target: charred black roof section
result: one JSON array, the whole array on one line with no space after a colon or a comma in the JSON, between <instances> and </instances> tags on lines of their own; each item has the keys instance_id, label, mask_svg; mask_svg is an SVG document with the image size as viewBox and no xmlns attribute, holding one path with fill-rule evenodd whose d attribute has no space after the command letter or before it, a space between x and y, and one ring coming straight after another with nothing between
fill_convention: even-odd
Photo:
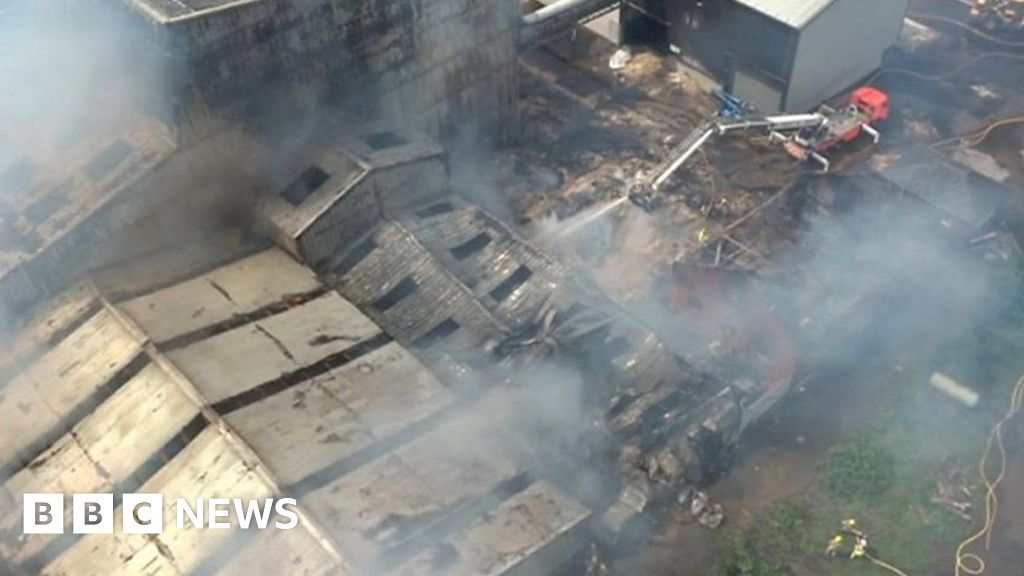
<instances>
[{"instance_id":1,"label":"charred black roof section","mask_svg":"<svg viewBox=\"0 0 1024 576\"><path fill-rule=\"evenodd\" d=\"M413 344L414 347L423 349L431 347L450 336L460 329L460 324L451 318L447 318L416 340Z\"/></svg>"},{"instance_id":2,"label":"charred black roof section","mask_svg":"<svg viewBox=\"0 0 1024 576\"><path fill-rule=\"evenodd\" d=\"M619 336L609 341L606 348L608 354L608 358L613 360L633 351L633 346L625 336Z\"/></svg>"},{"instance_id":3,"label":"charred black roof section","mask_svg":"<svg viewBox=\"0 0 1024 576\"><path fill-rule=\"evenodd\" d=\"M496 287L490 291L491 297L498 302L503 302L528 280L532 277L533 273L526 265L520 265L512 275Z\"/></svg>"},{"instance_id":4,"label":"charred black roof section","mask_svg":"<svg viewBox=\"0 0 1024 576\"><path fill-rule=\"evenodd\" d=\"M375 241L371 238L367 238L358 244L347 254L338 263L331 271L339 276L344 276L358 265L378 247Z\"/></svg>"},{"instance_id":5,"label":"charred black roof section","mask_svg":"<svg viewBox=\"0 0 1024 576\"><path fill-rule=\"evenodd\" d=\"M552 321L552 325L557 328L578 315L582 312L583 306L576 302L573 302L568 308L563 311L556 312Z\"/></svg>"},{"instance_id":6,"label":"charred black roof section","mask_svg":"<svg viewBox=\"0 0 1024 576\"><path fill-rule=\"evenodd\" d=\"M374 151L379 151L400 146L407 143L406 140L392 132L379 132L365 136L364 140Z\"/></svg>"},{"instance_id":7,"label":"charred black roof section","mask_svg":"<svg viewBox=\"0 0 1024 576\"><path fill-rule=\"evenodd\" d=\"M404 299L416 292L419 286L412 276L407 276L380 298L373 302L373 306L379 311L383 312L392 308Z\"/></svg>"},{"instance_id":8,"label":"charred black roof section","mask_svg":"<svg viewBox=\"0 0 1024 576\"><path fill-rule=\"evenodd\" d=\"M469 240L452 248L450 251L454 258L458 260L463 260L479 252L492 242L492 237L486 232L481 232Z\"/></svg>"},{"instance_id":9,"label":"charred black roof section","mask_svg":"<svg viewBox=\"0 0 1024 576\"><path fill-rule=\"evenodd\" d=\"M298 207L314 192L324 184L331 176L318 166L312 165L305 170L280 193L282 197L293 206Z\"/></svg>"},{"instance_id":10,"label":"charred black roof section","mask_svg":"<svg viewBox=\"0 0 1024 576\"><path fill-rule=\"evenodd\" d=\"M422 219L430 218L454 211L455 207L451 202L444 201L416 211L416 216Z\"/></svg>"},{"instance_id":11,"label":"charred black roof section","mask_svg":"<svg viewBox=\"0 0 1024 576\"><path fill-rule=\"evenodd\" d=\"M127 159L133 150L132 146L122 140L118 139L90 161L86 167L85 171L89 178L95 182L100 181Z\"/></svg>"}]
</instances>

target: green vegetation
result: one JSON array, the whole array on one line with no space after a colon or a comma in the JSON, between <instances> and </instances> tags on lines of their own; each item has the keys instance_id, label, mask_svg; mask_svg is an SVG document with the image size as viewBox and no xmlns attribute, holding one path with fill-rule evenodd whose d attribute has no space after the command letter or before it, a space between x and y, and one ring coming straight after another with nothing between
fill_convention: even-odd
<instances>
[{"instance_id":1,"label":"green vegetation","mask_svg":"<svg viewBox=\"0 0 1024 576\"><path fill-rule=\"evenodd\" d=\"M715 576L792 576L792 572L786 567L776 563L762 556L755 548L749 536L745 532L735 531L729 535L728 545L721 555L721 559L715 570Z\"/></svg>"},{"instance_id":2,"label":"green vegetation","mask_svg":"<svg viewBox=\"0 0 1024 576\"><path fill-rule=\"evenodd\" d=\"M756 523L753 532L755 539L768 549L773 551L777 558L790 560L804 553L810 548L817 548L810 541L806 521L803 513L798 506L790 502L783 502L770 510Z\"/></svg>"},{"instance_id":3,"label":"green vegetation","mask_svg":"<svg viewBox=\"0 0 1024 576\"><path fill-rule=\"evenodd\" d=\"M881 496L892 486L895 468L895 458L881 443L878 435L867 431L830 451L822 467L822 471L825 488L833 496L847 500L864 500Z\"/></svg>"},{"instance_id":4,"label":"green vegetation","mask_svg":"<svg viewBox=\"0 0 1024 576\"><path fill-rule=\"evenodd\" d=\"M794 574L791 566L817 549L809 533L805 514L795 503L783 502L761 515L751 529L744 531L733 531L720 554L721 559L715 570L716 576L790 576Z\"/></svg>"},{"instance_id":5,"label":"green vegetation","mask_svg":"<svg viewBox=\"0 0 1024 576\"><path fill-rule=\"evenodd\" d=\"M871 415L860 432L830 449L818 462L818 482L798 496L757 515L749 529L723 534L716 576L880 576L879 569L868 561L826 557L824 548L846 518L855 518L871 538L872 553L911 574L950 573L955 547L971 530L972 524L932 500L942 482L960 498L966 497L957 490L962 482L972 488L975 524L984 508L976 478L977 458L992 424L1005 410L1011 388L1024 369L1024 264L1013 263L996 270L983 282L988 290L980 309L961 310L961 317L948 319L956 330L938 331L914 340L894 358L891 369L876 375L870 386ZM982 404L970 411L937 393L926 383L933 372L944 372L981 392Z\"/></svg>"}]
</instances>

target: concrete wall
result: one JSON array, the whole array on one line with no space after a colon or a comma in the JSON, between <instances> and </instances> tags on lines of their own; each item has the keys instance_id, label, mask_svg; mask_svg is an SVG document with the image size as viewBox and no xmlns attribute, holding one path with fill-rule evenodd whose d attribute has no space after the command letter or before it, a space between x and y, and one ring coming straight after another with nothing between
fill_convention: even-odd
<instances>
[{"instance_id":1,"label":"concrete wall","mask_svg":"<svg viewBox=\"0 0 1024 576\"><path fill-rule=\"evenodd\" d=\"M785 104L786 109L796 111L810 109L861 80L878 67L886 50L898 41L909 0L838 0L807 25L801 34Z\"/></svg>"},{"instance_id":2,"label":"concrete wall","mask_svg":"<svg viewBox=\"0 0 1024 576\"><path fill-rule=\"evenodd\" d=\"M515 136L518 89L515 70L520 0L430 0L282 0L256 3L165 24L169 52L183 58L178 67L189 75L195 89L185 89L190 108L209 109L214 114L245 115L264 121L276 111L291 110L281 102L316 101L335 105L343 117L362 121L388 117L442 139L467 126L499 141ZM285 124L288 118L274 119Z\"/></svg>"}]
</instances>

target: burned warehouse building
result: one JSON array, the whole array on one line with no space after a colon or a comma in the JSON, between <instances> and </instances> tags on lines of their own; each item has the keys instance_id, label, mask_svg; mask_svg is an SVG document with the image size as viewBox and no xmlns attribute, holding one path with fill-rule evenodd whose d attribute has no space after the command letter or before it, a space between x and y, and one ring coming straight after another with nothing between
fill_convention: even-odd
<instances>
[{"instance_id":1,"label":"burned warehouse building","mask_svg":"<svg viewBox=\"0 0 1024 576\"><path fill-rule=\"evenodd\" d=\"M1017 84L1024 81L1011 26L991 31L980 24L990 3L931 10L925 0L630 0L52 0L0 0L1 82L9 88L0 115L11 136L0 141L0 576L162 576L823 574L858 569L923 574L949 568L934 552L947 549L959 575L976 558L997 571L1014 564L1024 516L1011 501L997 523L992 498L1021 485L1017 430L1024 317L1020 187L1024 181ZM147 534L127 530L135 495L162 495L162 517ZM83 531L75 498L109 496L110 526ZM266 502L287 503L288 530L260 518ZM64 515L31 514L39 495L63 499ZM216 501L251 503L228 511L224 529L215 528ZM1008 472L993 479L986 461L998 456ZM1012 544L982 552L981 537Z\"/></svg>"}]
</instances>

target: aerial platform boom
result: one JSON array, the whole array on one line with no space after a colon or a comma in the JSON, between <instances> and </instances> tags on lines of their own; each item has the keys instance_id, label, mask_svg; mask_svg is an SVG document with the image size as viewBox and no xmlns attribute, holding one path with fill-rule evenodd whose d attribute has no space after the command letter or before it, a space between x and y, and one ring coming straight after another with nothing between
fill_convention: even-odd
<instances>
[{"instance_id":1,"label":"aerial platform boom","mask_svg":"<svg viewBox=\"0 0 1024 576\"><path fill-rule=\"evenodd\" d=\"M734 117L737 113L751 108L728 94L717 96L726 104L721 113L697 126L677 145L671 150L664 161L648 172L648 176L635 184L629 198L645 209L653 209L659 203L654 196L661 186L713 137L742 132L761 131L784 143L784 148L791 157L803 161L812 161L827 173L831 164L825 154L838 146L860 138L862 134L868 134L876 144L880 136L874 125L887 119L890 113L889 96L884 92L868 85L853 91L847 105L837 111L823 107L820 112L747 117Z\"/></svg>"},{"instance_id":2,"label":"aerial platform boom","mask_svg":"<svg viewBox=\"0 0 1024 576\"><path fill-rule=\"evenodd\" d=\"M764 131L770 134L819 127L827 121L827 117L819 113L781 115L717 122L705 122L695 128L669 155L670 160L651 172L655 177L651 186L655 191L668 179L713 136L719 136L737 132L756 131Z\"/></svg>"}]
</instances>

